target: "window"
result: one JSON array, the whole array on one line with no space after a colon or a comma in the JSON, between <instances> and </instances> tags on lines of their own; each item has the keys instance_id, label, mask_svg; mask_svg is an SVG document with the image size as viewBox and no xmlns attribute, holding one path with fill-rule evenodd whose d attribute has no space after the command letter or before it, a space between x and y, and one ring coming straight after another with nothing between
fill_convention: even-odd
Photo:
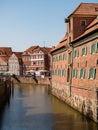
<instances>
[{"instance_id":1,"label":"window","mask_svg":"<svg viewBox=\"0 0 98 130\"><path fill-rule=\"evenodd\" d=\"M64 68L62 71L62 76L65 77L66 75L66 70Z\"/></svg>"},{"instance_id":2,"label":"window","mask_svg":"<svg viewBox=\"0 0 98 130\"><path fill-rule=\"evenodd\" d=\"M66 60L66 54L64 52L63 56L63 60Z\"/></svg>"},{"instance_id":3,"label":"window","mask_svg":"<svg viewBox=\"0 0 98 130\"><path fill-rule=\"evenodd\" d=\"M53 58L52 56L52 62L56 61L55 60L54 56Z\"/></svg>"},{"instance_id":4,"label":"window","mask_svg":"<svg viewBox=\"0 0 98 130\"><path fill-rule=\"evenodd\" d=\"M62 55L59 55L59 60L62 60Z\"/></svg>"},{"instance_id":5,"label":"window","mask_svg":"<svg viewBox=\"0 0 98 130\"><path fill-rule=\"evenodd\" d=\"M85 71L86 71L83 67L80 71L80 78L83 79L85 78Z\"/></svg>"},{"instance_id":6,"label":"window","mask_svg":"<svg viewBox=\"0 0 98 130\"><path fill-rule=\"evenodd\" d=\"M90 68L88 71L88 79L95 79L96 75L96 68Z\"/></svg>"},{"instance_id":7,"label":"window","mask_svg":"<svg viewBox=\"0 0 98 130\"><path fill-rule=\"evenodd\" d=\"M58 76L61 76L61 71L62 70L58 69Z\"/></svg>"},{"instance_id":8,"label":"window","mask_svg":"<svg viewBox=\"0 0 98 130\"><path fill-rule=\"evenodd\" d=\"M56 56L56 61L58 61L58 56Z\"/></svg>"},{"instance_id":9,"label":"window","mask_svg":"<svg viewBox=\"0 0 98 130\"><path fill-rule=\"evenodd\" d=\"M78 57L78 50L74 50L74 58L77 57Z\"/></svg>"},{"instance_id":10,"label":"window","mask_svg":"<svg viewBox=\"0 0 98 130\"><path fill-rule=\"evenodd\" d=\"M52 75L54 75L54 70L52 70Z\"/></svg>"},{"instance_id":11,"label":"window","mask_svg":"<svg viewBox=\"0 0 98 130\"><path fill-rule=\"evenodd\" d=\"M90 54L98 52L98 42L96 42L91 45L90 46Z\"/></svg>"},{"instance_id":12,"label":"window","mask_svg":"<svg viewBox=\"0 0 98 130\"><path fill-rule=\"evenodd\" d=\"M87 54L87 47L85 45L82 49L81 54L82 56Z\"/></svg>"},{"instance_id":13,"label":"window","mask_svg":"<svg viewBox=\"0 0 98 130\"><path fill-rule=\"evenodd\" d=\"M55 75L57 75L57 70L55 70Z\"/></svg>"},{"instance_id":14,"label":"window","mask_svg":"<svg viewBox=\"0 0 98 130\"><path fill-rule=\"evenodd\" d=\"M78 76L78 70L77 69L73 69L72 73L72 77L75 78L79 77Z\"/></svg>"},{"instance_id":15,"label":"window","mask_svg":"<svg viewBox=\"0 0 98 130\"><path fill-rule=\"evenodd\" d=\"M85 26L86 24L86 20L81 20L80 23L81 26Z\"/></svg>"}]
</instances>

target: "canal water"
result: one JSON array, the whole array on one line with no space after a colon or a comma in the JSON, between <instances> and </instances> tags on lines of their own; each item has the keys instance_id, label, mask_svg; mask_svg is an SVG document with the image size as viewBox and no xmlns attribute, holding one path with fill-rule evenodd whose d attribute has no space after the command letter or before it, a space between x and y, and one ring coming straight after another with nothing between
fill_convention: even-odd
<instances>
[{"instance_id":1,"label":"canal water","mask_svg":"<svg viewBox=\"0 0 98 130\"><path fill-rule=\"evenodd\" d=\"M15 85L14 92L10 99L6 105L1 111L0 109L0 130L98 130L98 125L92 121L88 119L87 119L79 113L74 110L64 103L53 96L48 92L48 88L46 86L32 85Z\"/></svg>"}]
</instances>

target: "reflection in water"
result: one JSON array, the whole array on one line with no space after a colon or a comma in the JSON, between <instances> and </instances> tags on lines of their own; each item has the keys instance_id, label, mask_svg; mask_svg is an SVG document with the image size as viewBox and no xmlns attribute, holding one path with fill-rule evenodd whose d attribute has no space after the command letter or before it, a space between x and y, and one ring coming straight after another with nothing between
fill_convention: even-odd
<instances>
[{"instance_id":1,"label":"reflection in water","mask_svg":"<svg viewBox=\"0 0 98 130\"><path fill-rule=\"evenodd\" d=\"M40 86L26 85L22 85L20 86L16 85L15 88L13 97L11 98L9 106L7 105L6 104L4 112L1 112L0 117L0 130L98 130L98 125L93 122L90 120L88 120L79 113L75 111L67 105L60 101L52 95L48 94L48 90L46 86Z\"/></svg>"}]
</instances>

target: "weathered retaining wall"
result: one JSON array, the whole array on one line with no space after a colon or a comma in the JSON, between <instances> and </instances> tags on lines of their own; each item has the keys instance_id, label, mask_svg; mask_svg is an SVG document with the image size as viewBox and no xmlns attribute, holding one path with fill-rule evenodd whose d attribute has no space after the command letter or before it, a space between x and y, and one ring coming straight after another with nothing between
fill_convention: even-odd
<instances>
[{"instance_id":1,"label":"weathered retaining wall","mask_svg":"<svg viewBox=\"0 0 98 130\"><path fill-rule=\"evenodd\" d=\"M3 105L7 102L5 101L9 101L11 95L12 85L11 81L5 81L1 83L0 84L0 108L4 106Z\"/></svg>"},{"instance_id":2,"label":"weathered retaining wall","mask_svg":"<svg viewBox=\"0 0 98 130\"><path fill-rule=\"evenodd\" d=\"M52 84L52 94L56 96L57 97L62 100L73 108L81 113L86 116L90 118L96 122L98 122L98 112L97 101L93 99L90 98L90 94L93 95L91 94L95 95L95 94L94 90L80 90L84 92L81 93L86 93L87 96L79 95L79 91L78 93L75 93L75 89L78 89L76 88L70 88L70 87L65 85L65 84L58 83L53 81Z\"/></svg>"},{"instance_id":3,"label":"weathered retaining wall","mask_svg":"<svg viewBox=\"0 0 98 130\"><path fill-rule=\"evenodd\" d=\"M43 84L50 85L51 86L50 90L51 88L51 93L55 96L61 100L62 100L73 108L81 113L86 116L90 118L96 122L98 122L98 101L95 100L97 99L93 97L96 97L96 92L94 90L90 90L82 89L80 91L79 87L78 89L74 87L70 87L70 86L63 83L59 83L59 82L52 81L52 84L51 81L49 78L45 78L43 79L39 77L37 77L38 82L37 82L31 77L18 77L18 78L21 84L22 83L28 83L39 84ZM18 81L14 80L15 83Z\"/></svg>"},{"instance_id":4,"label":"weathered retaining wall","mask_svg":"<svg viewBox=\"0 0 98 130\"><path fill-rule=\"evenodd\" d=\"M40 84L50 85L50 81L48 77L42 78L41 77L37 77L36 80L31 77L17 77L21 84L22 83L27 83ZM13 78L14 83L17 83L18 81L14 79Z\"/></svg>"}]
</instances>

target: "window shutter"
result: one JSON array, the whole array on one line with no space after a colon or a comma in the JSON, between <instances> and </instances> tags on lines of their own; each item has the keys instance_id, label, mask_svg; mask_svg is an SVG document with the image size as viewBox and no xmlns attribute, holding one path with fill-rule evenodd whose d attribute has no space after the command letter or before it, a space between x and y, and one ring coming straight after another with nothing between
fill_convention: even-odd
<instances>
[{"instance_id":1,"label":"window shutter","mask_svg":"<svg viewBox=\"0 0 98 130\"><path fill-rule=\"evenodd\" d=\"M92 54L92 45L90 45L90 54Z\"/></svg>"},{"instance_id":2,"label":"window shutter","mask_svg":"<svg viewBox=\"0 0 98 130\"><path fill-rule=\"evenodd\" d=\"M83 47L81 50L81 57L83 54Z\"/></svg>"},{"instance_id":3,"label":"window shutter","mask_svg":"<svg viewBox=\"0 0 98 130\"><path fill-rule=\"evenodd\" d=\"M54 70L52 70L52 75L54 75Z\"/></svg>"},{"instance_id":4,"label":"window shutter","mask_svg":"<svg viewBox=\"0 0 98 130\"><path fill-rule=\"evenodd\" d=\"M63 60L66 60L66 54L63 54Z\"/></svg>"},{"instance_id":5,"label":"window shutter","mask_svg":"<svg viewBox=\"0 0 98 130\"><path fill-rule=\"evenodd\" d=\"M85 69L83 69L83 78L85 78Z\"/></svg>"},{"instance_id":6,"label":"window shutter","mask_svg":"<svg viewBox=\"0 0 98 130\"><path fill-rule=\"evenodd\" d=\"M85 56L87 53L87 47L85 45Z\"/></svg>"},{"instance_id":7,"label":"window shutter","mask_svg":"<svg viewBox=\"0 0 98 130\"><path fill-rule=\"evenodd\" d=\"M74 68L72 71L72 77L74 77Z\"/></svg>"},{"instance_id":8,"label":"window shutter","mask_svg":"<svg viewBox=\"0 0 98 130\"><path fill-rule=\"evenodd\" d=\"M64 76L66 76L66 70L64 70Z\"/></svg>"},{"instance_id":9,"label":"window shutter","mask_svg":"<svg viewBox=\"0 0 98 130\"><path fill-rule=\"evenodd\" d=\"M78 72L77 68L76 70L76 74L75 76L77 79Z\"/></svg>"},{"instance_id":10,"label":"window shutter","mask_svg":"<svg viewBox=\"0 0 98 130\"><path fill-rule=\"evenodd\" d=\"M90 69L88 69L88 79L90 79Z\"/></svg>"},{"instance_id":11,"label":"window shutter","mask_svg":"<svg viewBox=\"0 0 98 130\"><path fill-rule=\"evenodd\" d=\"M76 50L76 57L78 57L78 50Z\"/></svg>"},{"instance_id":12,"label":"window shutter","mask_svg":"<svg viewBox=\"0 0 98 130\"><path fill-rule=\"evenodd\" d=\"M98 51L98 41L97 43L97 53Z\"/></svg>"},{"instance_id":13,"label":"window shutter","mask_svg":"<svg viewBox=\"0 0 98 130\"><path fill-rule=\"evenodd\" d=\"M81 75L82 69L80 69L80 73L79 78L81 78Z\"/></svg>"},{"instance_id":14,"label":"window shutter","mask_svg":"<svg viewBox=\"0 0 98 130\"><path fill-rule=\"evenodd\" d=\"M57 70L55 70L55 75L57 75Z\"/></svg>"},{"instance_id":15,"label":"window shutter","mask_svg":"<svg viewBox=\"0 0 98 130\"><path fill-rule=\"evenodd\" d=\"M96 75L96 68L93 68L93 79L95 79Z\"/></svg>"},{"instance_id":16,"label":"window shutter","mask_svg":"<svg viewBox=\"0 0 98 130\"><path fill-rule=\"evenodd\" d=\"M74 77L76 78L76 68L75 71Z\"/></svg>"},{"instance_id":17,"label":"window shutter","mask_svg":"<svg viewBox=\"0 0 98 130\"><path fill-rule=\"evenodd\" d=\"M61 75L61 68L60 70L60 77Z\"/></svg>"},{"instance_id":18,"label":"window shutter","mask_svg":"<svg viewBox=\"0 0 98 130\"><path fill-rule=\"evenodd\" d=\"M75 58L75 49L73 53L73 58Z\"/></svg>"},{"instance_id":19,"label":"window shutter","mask_svg":"<svg viewBox=\"0 0 98 130\"><path fill-rule=\"evenodd\" d=\"M57 70L57 77L58 75L58 68Z\"/></svg>"},{"instance_id":20,"label":"window shutter","mask_svg":"<svg viewBox=\"0 0 98 130\"><path fill-rule=\"evenodd\" d=\"M95 52L97 52L98 50L98 43L96 41L95 46Z\"/></svg>"},{"instance_id":21,"label":"window shutter","mask_svg":"<svg viewBox=\"0 0 98 130\"><path fill-rule=\"evenodd\" d=\"M72 71L72 78L73 76L73 69Z\"/></svg>"}]
</instances>

